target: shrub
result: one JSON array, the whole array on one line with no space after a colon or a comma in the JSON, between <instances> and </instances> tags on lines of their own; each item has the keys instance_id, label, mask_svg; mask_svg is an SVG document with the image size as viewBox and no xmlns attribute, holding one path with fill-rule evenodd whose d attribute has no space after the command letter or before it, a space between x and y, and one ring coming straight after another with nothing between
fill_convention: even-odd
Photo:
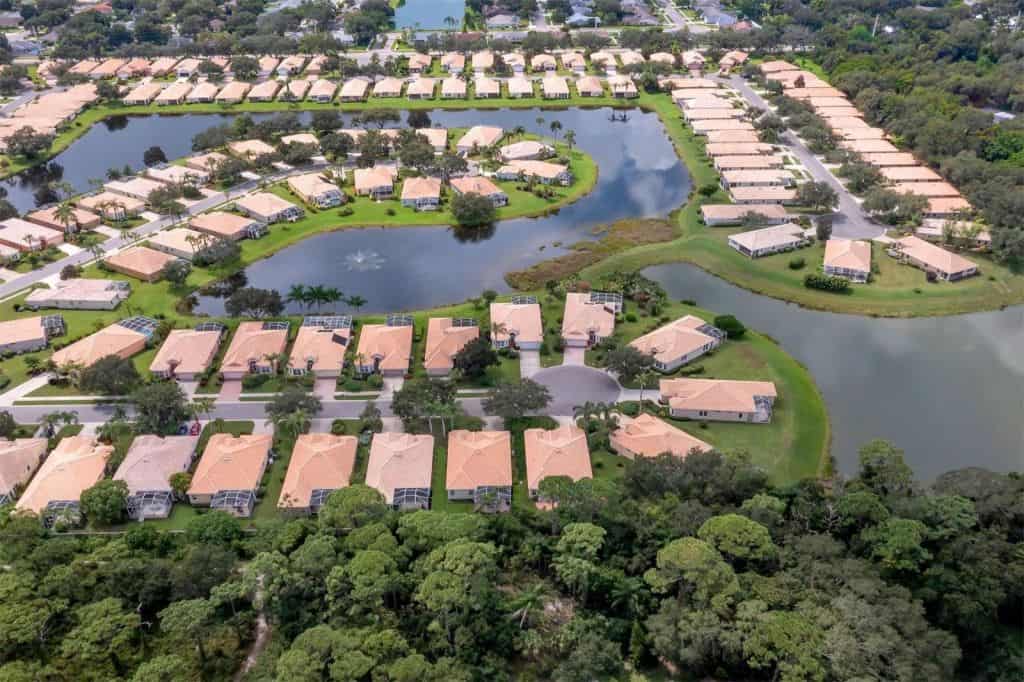
<instances>
[{"instance_id":1,"label":"shrub","mask_svg":"<svg viewBox=\"0 0 1024 682\"><path fill-rule=\"evenodd\" d=\"M805 287L835 293L844 293L850 290L850 281L844 278L814 273L810 273L805 276L804 281Z\"/></svg>"},{"instance_id":2,"label":"shrub","mask_svg":"<svg viewBox=\"0 0 1024 682\"><path fill-rule=\"evenodd\" d=\"M684 305L695 307L696 307L697 304L695 300L691 299L682 299L681 302Z\"/></svg>"},{"instance_id":3,"label":"shrub","mask_svg":"<svg viewBox=\"0 0 1024 682\"><path fill-rule=\"evenodd\" d=\"M925 274L926 281L930 283L935 283L938 279L937 274L933 271L928 270Z\"/></svg>"},{"instance_id":4,"label":"shrub","mask_svg":"<svg viewBox=\"0 0 1024 682\"><path fill-rule=\"evenodd\" d=\"M627 313L625 316L626 321L632 323L638 322L637 321L637 317L635 313Z\"/></svg>"},{"instance_id":5,"label":"shrub","mask_svg":"<svg viewBox=\"0 0 1024 682\"><path fill-rule=\"evenodd\" d=\"M367 386L372 389L379 389L383 387L383 377L379 374L374 374L367 378Z\"/></svg>"},{"instance_id":6,"label":"shrub","mask_svg":"<svg viewBox=\"0 0 1024 682\"><path fill-rule=\"evenodd\" d=\"M332 435L346 435L346 423L342 420L338 419L333 421L331 427L331 431Z\"/></svg>"},{"instance_id":7,"label":"shrub","mask_svg":"<svg viewBox=\"0 0 1024 682\"><path fill-rule=\"evenodd\" d=\"M806 264L805 258L801 257L797 257L790 260L788 264L789 269L794 270L799 270L804 268Z\"/></svg>"},{"instance_id":8,"label":"shrub","mask_svg":"<svg viewBox=\"0 0 1024 682\"><path fill-rule=\"evenodd\" d=\"M386 213L388 216L392 216L396 215L396 212L394 208L388 208L386 209Z\"/></svg>"},{"instance_id":9,"label":"shrub","mask_svg":"<svg viewBox=\"0 0 1024 682\"><path fill-rule=\"evenodd\" d=\"M627 416L634 417L639 415L640 411L640 405L637 403L628 402L626 403L621 403L619 406L620 411Z\"/></svg>"},{"instance_id":10,"label":"shrub","mask_svg":"<svg viewBox=\"0 0 1024 682\"><path fill-rule=\"evenodd\" d=\"M733 315L728 314L716 316L713 321L713 325L726 333L731 338L736 339L742 337L746 331L746 327Z\"/></svg>"},{"instance_id":11,"label":"shrub","mask_svg":"<svg viewBox=\"0 0 1024 682\"><path fill-rule=\"evenodd\" d=\"M339 215L344 216L350 216L354 214L354 209L350 206L345 206L339 210Z\"/></svg>"},{"instance_id":12,"label":"shrub","mask_svg":"<svg viewBox=\"0 0 1024 682\"><path fill-rule=\"evenodd\" d=\"M246 389L253 389L258 388L266 384L270 377L268 374L250 374L242 378L242 386Z\"/></svg>"}]
</instances>

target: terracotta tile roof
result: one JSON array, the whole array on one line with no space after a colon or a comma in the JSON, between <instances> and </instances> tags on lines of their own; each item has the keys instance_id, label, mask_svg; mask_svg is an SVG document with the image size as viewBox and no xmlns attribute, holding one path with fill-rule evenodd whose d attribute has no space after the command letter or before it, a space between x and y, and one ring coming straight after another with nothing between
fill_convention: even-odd
<instances>
[{"instance_id":1,"label":"terracotta tile roof","mask_svg":"<svg viewBox=\"0 0 1024 682\"><path fill-rule=\"evenodd\" d=\"M930 168L918 165L910 166L884 167L879 170L884 178L892 182L937 182L942 180L941 176Z\"/></svg>"},{"instance_id":2,"label":"terracotta tile roof","mask_svg":"<svg viewBox=\"0 0 1024 682\"><path fill-rule=\"evenodd\" d=\"M204 372L212 362L220 345L222 333L218 331L199 331L187 329L177 329L170 332L154 358L149 368L150 372L169 373L173 365L175 374L198 374Z\"/></svg>"},{"instance_id":3,"label":"terracotta tile roof","mask_svg":"<svg viewBox=\"0 0 1024 682\"><path fill-rule=\"evenodd\" d=\"M843 268L867 273L871 272L871 244L865 241L833 238L826 241L823 265L827 267Z\"/></svg>"},{"instance_id":4,"label":"terracotta tile roof","mask_svg":"<svg viewBox=\"0 0 1024 682\"><path fill-rule=\"evenodd\" d=\"M774 383L765 381L750 381L682 378L678 379L663 379L660 383L661 398L667 398L671 409L690 410L701 410L727 412L753 412L757 409L754 400L754 396L773 398L778 397Z\"/></svg>"},{"instance_id":5,"label":"terracotta tile roof","mask_svg":"<svg viewBox=\"0 0 1024 682\"><path fill-rule=\"evenodd\" d=\"M327 329L316 326L302 326L299 330L290 354L289 367L300 368L315 372L330 371L340 374L350 339L351 328Z\"/></svg>"},{"instance_id":6,"label":"terracotta tile roof","mask_svg":"<svg viewBox=\"0 0 1024 682\"><path fill-rule=\"evenodd\" d=\"M539 304L516 304L509 302L495 302L490 305L490 318L492 325L498 325L501 329L496 333L492 330L493 338L497 341L505 341L509 339L510 334L515 334L517 343L540 343L543 339L543 328L541 320L541 312Z\"/></svg>"},{"instance_id":7,"label":"terracotta tile roof","mask_svg":"<svg viewBox=\"0 0 1024 682\"><path fill-rule=\"evenodd\" d=\"M412 348L413 326L390 326L379 324L362 325L356 351L357 363L362 356L362 364L372 365L375 359L381 359L378 366L382 370L408 370Z\"/></svg>"},{"instance_id":8,"label":"terracotta tile roof","mask_svg":"<svg viewBox=\"0 0 1024 682\"><path fill-rule=\"evenodd\" d=\"M959 191L949 183L944 181L938 181L934 182L898 182L892 185L892 190L898 193L909 193L926 197L956 197L960 196Z\"/></svg>"},{"instance_id":9,"label":"terracotta tile roof","mask_svg":"<svg viewBox=\"0 0 1024 682\"><path fill-rule=\"evenodd\" d=\"M506 81L506 85L510 96L532 96L534 92L533 83L532 81L521 76L514 76Z\"/></svg>"},{"instance_id":10,"label":"terracotta tile roof","mask_svg":"<svg viewBox=\"0 0 1024 682\"><path fill-rule=\"evenodd\" d=\"M547 76L542 79L542 88L545 96L552 96L569 95L569 88L565 78L558 76Z\"/></svg>"},{"instance_id":11,"label":"terracotta tile roof","mask_svg":"<svg viewBox=\"0 0 1024 682\"><path fill-rule=\"evenodd\" d=\"M447 141L448 131L444 128L419 128L416 132L427 139L430 144L436 148L443 148L447 146Z\"/></svg>"},{"instance_id":12,"label":"terracotta tile roof","mask_svg":"<svg viewBox=\"0 0 1024 682\"><path fill-rule=\"evenodd\" d=\"M410 97L416 96L421 97L433 97L436 86L436 80L428 77L419 77L414 79L409 83L406 94ZM448 80L454 80L449 78Z\"/></svg>"},{"instance_id":13,"label":"terracotta tile roof","mask_svg":"<svg viewBox=\"0 0 1024 682\"><path fill-rule=\"evenodd\" d=\"M473 193L488 197L493 195L504 194L504 191L488 178L481 176L462 176L464 177L451 178L450 183L451 187L460 194Z\"/></svg>"},{"instance_id":14,"label":"terracotta tile roof","mask_svg":"<svg viewBox=\"0 0 1024 682\"><path fill-rule=\"evenodd\" d=\"M294 204L270 192L258 192L241 197L234 201L235 205L244 210L255 214L259 216L273 216L295 206Z\"/></svg>"},{"instance_id":15,"label":"terracotta tile roof","mask_svg":"<svg viewBox=\"0 0 1024 682\"><path fill-rule=\"evenodd\" d=\"M104 262L114 270L148 281L157 278L167 263L173 262L176 258L175 256L143 246L134 246L106 258Z\"/></svg>"},{"instance_id":16,"label":"terracotta tile roof","mask_svg":"<svg viewBox=\"0 0 1024 682\"><path fill-rule=\"evenodd\" d=\"M267 154L271 154L276 151L274 147L261 140L254 139L231 142L227 146L230 152L236 156L243 157L256 157Z\"/></svg>"},{"instance_id":17,"label":"terracotta tile roof","mask_svg":"<svg viewBox=\"0 0 1024 682\"><path fill-rule=\"evenodd\" d=\"M387 77L374 83L373 92L374 96L380 97L385 96L400 96L404 83L403 79Z\"/></svg>"},{"instance_id":18,"label":"terracotta tile roof","mask_svg":"<svg viewBox=\"0 0 1024 682\"><path fill-rule=\"evenodd\" d=\"M248 95L250 99L272 99L277 93L281 83L275 80L267 80L254 86L249 90Z\"/></svg>"},{"instance_id":19,"label":"terracotta tile roof","mask_svg":"<svg viewBox=\"0 0 1024 682\"><path fill-rule=\"evenodd\" d=\"M485 95L490 96L496 96L500 95L500 81L484 76L479 76L474 79L474 88L477 96Z\"/></svg>"},{"instance_id":20,"label":"terracotta tile roof","mask_svg":"<svg viewBox=\"0 0 1024 682\"><path fill-rule=\"evenodd\" d=\"M221 364L222 371L248 371L251 360L261 364L267 363L265 357L278 355L284 351L287 343L288 333L287 329L264 329L262 322L251 322L240 322Z\"/></svg>"},{"instance_id":21,"label":"terracotta tile roof","mask_svg":"<svg viewBox=\"0 0 1024 682\"><path fill-rule=\"evenodd\" d=\"M319 147L319 140L315 134L305 132L283 136L280 141L284 144L303 144L315 146Z\"/></svg>"},{"instance_id":22,"label":"terracotta tile roof","mask_svg":"<svg viewBox=\"0 0 1024 682\"><path fill-rule=\"evenodd\" d=\"M475 145L481 148L491 146L498 142L504 134L503 128L491 126L476 125L470 128L459 140L456 146L460 149L470 149Z\"/></svg>"},{"instance_id":23,"label":"terracotta tile roof","mask_svg":"<svg viewBox=\"0 0 1024 682\"><path fill-rule=\"evenodd\" d=\"M610 438L612 449L619 453L623 450L645 457L655 457L664 453L670 453L679 457L684 457L694 450L705 452L713 449L711 445L660 419L645 412L620 428L612 432Z\"/></svg>"},{"instance_id":24,"label":"terracotta tile roof","mask_svg":"<svg viewBox=\"0 0 1024 682\"><path fill-rule=\"evenodd\" d=\"M429 489L431 485L434 443L433 437L429 435L417 435L387 432L375 434L372 441L365 480L366 485L378 489L390 505L394 502L394 490L406 488Z\"/></svg>"},{"instance_id":25,"label":"terracotta tile roof","mask_svg":"<svg viewBox=\"0 0 1024 682\"><path fill-rule=\"evenodd\" d=\"M250 90L251 85L242 81L233 81L228 83L222 88L218 92L215 99L219 102L240 102Z\"/></svg>"},{"instance_id":26,"label":"terracotta tile roof","mask_svg":"<svg viewBox=\"0 0 1024 682\"><path fill-rule=\"evenodd\" d=\"M53 362L59 367L70 363L88 367L104 357L114 355L126 359L145 349L147 336L117 324L113 324L82 339L54 353L52 357Z\"/></svg>"},{"instance_id":27,"label":"terracotta tile roof","mask_svg":"<svg viewBox=\"0 0 1024 682\"><path fill-rule=\"evenodd\" d=\"M201 214L192 218L189 223L192 228L198 231L229 239L238 240L245 236L247 230L258 223L253 219L235 214L222 211L214 211L207 213Z\"/></svg>"},{"instance_id":28,"label":"terracotta tile roof","mask_svg":"<svg viewBox=\"0 0 1024 682\"><path fill-rule=\"evenodd\" d=\"M220 491L233 490L256 490L259 486L263 470L267 461L272 442L272 436L268 434L234 436L222 433L211 436L194 473L191 486L188 491L188 495L212 495Z\"/></svg>"},{"instance_id":29,"label":"terracotta tile roof","mask_svg":"<svg viewBox=\"0 0 1024 682\"><path fill-rule=\"evenodd\" d=\"M475 432L464 430L452 430L448 436L446 480L446 490L474 490L479 487L491 486L500 487L512 485L511 446L511 434L507 431L487 431Z\"/></svg>"},{"instance_id":30,"label":"terracotta tile roof","mask_svg":"<svg viewBox=\"0 0 1024 682\"><path fill-rule=\"evenodd\" d=\"M172 474L187 471L191 463L199 441L199 436L176 436L162 437L154 435L141 435L135 437L124 459L114 475L114 480L124 481L132 495L142 492L171 491L169 480Z\"/></svg>"},{"instance_id":31,"label":"terracotta tile roof","mask_svg":"<svg viewBox=\"0 0 1024 682\"><path fill-rule=\"evenodd\" d=\"M576 82L576 88L579 93L587 95L594 94L603 94L604 90L601 80L595 76L582 76Z\"/></svg>"},{"instance_id":32,"label":"terracotta tile roof","mask_svg":"<svg viewBox=\"0 0 1024 682\"><path fill-rule=\"evenodd\" d=\"M600 303L591 303L589 293L567 293L563 316L562 331L562 338L569 340L578 340L587 341L592 333L599 338L603 338L611 336L614 330L615 320L615 314L613 310Z\"/></svg>"},{"instance_id":33,"label":"terracotta tile roof","mask_svg":"<svg viewBox=\"0 0 1024 682\"><path fill-rule=\"evenodd\" d=\"M359 194L386 187L393 190L394 176L388 168L380 166L376 166L371 168L357 168L354 172L354 184L357 194Z\"/></svg>"},{"instance_id":34,"label":"terracotta tile roof","mask_svg":"<svg viewBox=\"0 0 1024 682\"><path fill-rule=\"evenodd\" d=\"M467 85L465 81L460 78L452 76L443 79L441 87L442 92L442 96L460 97L465 96L467 89ZM432 86L429 94L433 94ZM412 92L412 86L410 86L410 92Z\"/></svg>"},{"instance_id":35,"label":"terracotta tile roof","mask_svg":"<svg viewBox=\"0 0 1024 682\"><path fill-rule=\"evenodd\" d=\"M717 342L717 338L698 330L709 324L702 319L692 315L685 315L632 341L629 345L644 353L652 356L660 362L669 364L711 343Z\"/></svg>"},{"instance_id":36,"label":"terracotta tile roof","mask_svg":"<svg viewBox=\"0 0 1024 682\"><path fill-rule=\"evenodd\" d=\"M479 337L479 328L475 326L453 326L453 318L429 318L425 346L425 352L424 365L427 370L441 370L448 371L452 369L455 355L469 342Z\"/></svg>"},{"instance_id":37,"label":"terracotta tile roof","mask_svg":"<svg viewBox=\"0 0 1024 682\"><path fill-rule=\"evenodd\" d=\"M954 253L914 236L907 236L895 241L901 251L910 257L938 271L948 274L954 274L972 269L977 267L975 263Z\"/></svg>"},{"instance_id":38,"label":"terracotta tile roof","mask_svg":"<svg viewBox=\"0 0 1024 682\"><path fill-rule=\"evenodd\" d=\"M441 183L440 179L431 177L411 177L404 180L402 185L401 200L412 200L436 198L439 199L441 191Z\"/></svg>"},{"instance_id":39,"label":"terracotta tile roof","mask_svg":"<svg viewBox=\"0 0 1024 682\"><path fill-rule=\"evenodd\" d=\"M113 447L99 444L92 436L73 436L63 438L42 464L17 503L16 509L42 513L50 502L63 501L78 502L82 493L103 478L106 463L113 451Z\"/></svg>"},{"instance_id":40,"label":"terracotta tile roof","mask_svg":"<svg viewBox=\"0 0 1024 682\"><path fill-rule=\"evenodd\" d=\"M556 429L550 430L536 428L524 430L525 455L527 475L527 483L530 490L537 490L543 479L556 476L567 476L574 481L586 478L592 478L592 472L589 451L585 433L576 426L563 426Z\"/></svg>"},{"instance_id":41,"label":"terracotta tile roof","mask_svg":"<svg viewBox=\"0 0 1024 682\"><path fill-rule=\"evenodd\" d=\"M415 69L420 69L429 68L432 63L432 57L421 53L413 53L408 58L408 66L410 70Z\"/></svg>"},{"instance_id":42,"label":"terracotta tile roof","mask_svg":"<svg viewBox=\"0 0 1024 682\"><path fill-rule=\"evenodd\" d=\"M333 98L338 87L335 82L324 79L317 79L309 88L308 97L314 99ZM358 78L347 80L342 87L341 92L341 97L348 97L352 96L359 97L365 95L368 85L368 81Z\"/></svg>"},{"instance_id":43,"label":"terracotta tile roof","mask_svg":"<svg viewBox=\"0 0 1024 682\"><path fill-rule=\"evenodd\" d=\"M333 490L348 487L355 462L358 442L355 436L339 436L323 433L301 434L296 441L277 505L281 508L308 507L314 490Z\"/></svg>"},{"instance_id":44,"label":"terracotta tile roof","mask_svg":"<svg viewBox=\"0 0 1024 682\"><path fill-rule=\"evenodd\" d=\"M21 438L13 440L0 440L0 495L12 495L16 488L27 483L38 467L47 449L47 438Z\"/></svg>"},{"instance_id":45,"label":"terracotta tile roof","mask_svg":"<svg viewBox=\"0 0 1024 682\"><path fill-rule=\"evenodd\" d=\"M46 341L46 332L42 324L42 316L24 318L0 321L0 344L7 344L11 345L34 341ZM1 438L0 445L4 442Z\"/></svg>"},{"instance_id":46,"label":"terracotta tile roof","mask_svg":"<svg viewBox=\"0 0 1024 682\"><path fill-rule=\"evenodd\" d=\"M205 81L197 84L190 90L186 97L186 101L193 102L211 101L216 98L220 88L217 84L210 81Z\"/></svg>"}]
</instances>

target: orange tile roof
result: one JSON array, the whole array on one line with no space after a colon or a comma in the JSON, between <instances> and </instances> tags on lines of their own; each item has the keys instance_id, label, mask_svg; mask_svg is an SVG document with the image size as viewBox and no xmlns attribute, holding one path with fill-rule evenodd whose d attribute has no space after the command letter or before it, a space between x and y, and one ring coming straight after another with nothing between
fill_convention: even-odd
<instances>
[{"instance_id":1,"label":"orange tile roof","mask_svg":"<svg viewBox=\"0 0 1024 682\"><path fill-rule=\"evenodd\" d=\"M225 238L237 240L244 237L248 228L257 224L253 219L235 214L222 211L214 211L193 217L189 224L195 230Z\"/></svg>"},{"instance_id":2,"label":"orange tile roof","mask_svg":"<svg viewBox=\"0 0 1024 682\"><path fill-rule=\"evenodd\" d=\"M18 344L30 341L46 341L46 332L42 324L42 316L29 317L4 321L0 320L0 344Z\"/></svg>"},{"instance_id":3,"label":"orange tile roof","mask_svg":"<svg viewBox=\"0 0 1024 682\"><path fill-rule=\"evenodd\" d=\"M563 316L562 331L562 338L569 340L577 340L588 341L592 332L597 338L603 338L611 336L614 330L615 320L615 314L613 310L601 303L590 303L590 293L567 293Z\"/></svg>"},{"instance_id":4,"label":"orange tile roof","mask_svg":"<svg viewBox=\"0 0 1024 682\"><path fill-rule=\"evenodd\" d=\"M167 263L177 260L175 256L143 246L136 246L107 257L104 262L113 269L137 278L149 281L156 280Z\"/></svg>"},{"instance_id":5,"label":"orange tile roof","mask_svg":"<svg viewBox=\"0 0 1024 682\"><path fill-rule=\"evenodd\" d=\"M339 436L323 433L313 433L299 435L293 449L277 506L281 508L307 507L314 491L326 489L333 490L348 487L355 462L358 440L355 436Z\"/></svg>"},{"instance_id":6,"label":"orange tile roof","mask_svg":"<svg viewBox=\"0 0 1024 682\"><path fill-rule=\"evenodd\" d=\"M169 373L173 365L175 374L198 374L206 371L212 362L220 345L221 331L199 331L188 329L177 329L170 332L154 358L149 368L150 372Z\"/></svg>"},{"instance_id":7,"label":"orange tile roof","mask_svg":"<svg viewBox=\"0 0 1024 682\"><path fill-rule=\"evenodd\" d=\"M383 370L408 370L412 346L413 326L390 326L379 324L369 324L361 327L356 354L358 363L361 355L361 364L372 365L375 358L380 358L379 367Z\"/></svg>"},{"instance_id":8,"label":"orange tile roof","mask_svg":"<svg viewBox=\"0 0 1024 682\"><path fill-rule=\"evenodd\" d=\"M405 488L431 488L434 441L431 435L417 435L401 433L386 432L374 434L372 442L365 479L366 485L377 489L390 505L394 502L394 490Z\"/></svg>"},{"instance_id":9,"label":"orange tile roof","mask_svg":"<svg viewBox=\"0 0 1024 682\"><path fill-rule=\"evenodd\" d=\"M711 445L645 412L620 428L612 432L610 439L612 448L618 453L624 451L646 457L655 457L663 453L670 453L679 457L684 457L694 450L705 452L713 449Z\"/></svg>"},{"instance_id":10,"label":"orange tile roof","mask_svg":"<svg viewBox=\"0 0 1024 682\"><path fill-rule=\"evenodd\" d=\"M92 436L72 436L63 438L53 452L47 457L16 504L18 510L42 513L50 502L64 501L77 502L83 492L103 478L106 462L115 449L111 446L99 444Z\"/></svg>"},{"instance_id":11,"label":"orange tile roof","mask_svg":"<svg viewBox=\"0 0 1024 682\"><path fill-rule=\"evenodd\" d=\"M475 326L453 326L453 319L449 317L445 318L429 318L425 347L424 367L428 370L443 370L448 371L452 369L454 357L466 344L479 337L479 328Z\"/></svg>"},{"instance_id":12,"label":"orange tile roof","mask_svg":"<svg viewBox=\"0 0 1024 682\"><path fill-rule=\"evenodd\" d=\"M902 252L908 256L934 269L947 274L954 274L972 269L977 267L975 263L952 252L946 250L936 245L911 235L895 240Z\"/></svg>"},{"instance_id":13,"label":"orange tile roof","mask_svg":"<svg viewBox=\"0 0 1024 682\"><path fill-rule=\"evenodd\" d=\"M756 410L754 396L760 396L772 398L778 397L774 383L765 381L749 381L681 378L679 379L663 379L660 383L661 398L667 398L671 409L716 411L727 412L752 412Z\"/></svg>"},{"instance_id":14,"label":"orange tile roof","mask_svg":"<svg viewBox=\"0 0 1024 682\"><path fill-rule=\"evenodd\" d=\"M586 478L592 478L592 472L589 451L585 433L576 426L564 426L551 430L537 428L524 430L525 455L528 486L530 490L537 490L543 479L556 476L567 476L574 481Z\"/></svg>"},{"instance_id":15,"label":"orange tile roof","mask_svg":"<svg viewBox=\"0 0 1024 682\"><path fill-rule=\"evenodd\" d=\"M13 440L0 439L0 495L12 495L16 488L27 483L39 466L41 461L47 450L48 443L46 438L21 438Z\"/></svg>"},{"instance_id":16,"label":"orange tile roof","mask_svg":"<svg viewBox=\"0 0 1024 682\"><path fill-rule=\"evenodd\" d=\"M833 238L826 241L823 264L827 267L841 268L868 273L871 271L871 258L872 252L870 243L863 241Z\"/></svg>"},{"instance_id":17,"label":"orange tile roof","mask_svg":"<svg viewBox=\"0 0 1024 682\"><path fill-rule=\"evenodd\" d=\"M258 488L272 443L272 436L268 434L234 436L222 433L213 435L209 440L194 473L191 486L188 491L188 495L211 495L220 491L233 490L254 490Z\"/></svg>"},{"instance_id":18,"label":"orange tile roof","mask_svg":"<svg viewBox=\"0 0 1024 682\"><path fill-rule=\"evenodd\" d=\"M162 437L154 435L141 435L134 438L128 451L114 476L114 480L124 481L132 495L142 492L171 491L169 480L172 474L187 471L191 463L199 441L199 436L176 436Z\"/></svg>"},{"instance_id":19,"label":"orange tile roof","mask_svg":"<svg viewBox=\"0 0 1024 682\"><path fill-rule=\"evenodd\" d=\"M507 431L486 431L476 432L464 430L452 430L448 436L448 442L446 480L446 490L474 490L479 487L491 486L500 487L512 485L511 448L511 434Z\"/></svg>"},{"instance_id":20,"label":"orange tile roof","mask_svg":"<svg viewBox=\"0 0 1024 682\"><path fill-rule=\"evenodd\" d=\"M114 355L127 359L146 348L147 336L117 324L112 324L54 353L51 358L58 367L73 364L89 367L105 356Z\"/></svg>"},{"instance_id":21,"label":"orange tile roof","mask_svg":"<svg viewBox=\"0 0 1024 682\"><path fill-rule=\"evenodd\" d=\"M469 193L475 193L487 197L499 194L504 194L504 191L488 178L481 176L464 176L450 179L450 184L453 189L462 194Z\"/></svg>"},{"instance_id":22,"label":"orange tile roof","mask_svg":"<svg viewBox=\"0 0 1024 682\"><path fill-rule=\"evenodd\" d=\"M470 149L475 145L481 148L491 146L499 141L504 134L503 129L495 126L488 126L478 125L470 128L457 143L457 148L462 149Z\"/></svg>"},{"instance_id":23,"label":"orange tile roof","mask_svg":"<svg viewBox=\"0 0 1024 682\"><path fill-rule=\"evenodd\" d=\"M340 373L349 341L351 332L350 328L328 329L316 326L302 326L299 330L290 354L289 367L306 369L313 372L328 371Z\"/></svg>"},{"instance_id":24,"label":"orange tile roof","mask_svg":"<svg viewBox=\"0 0 1024 682\"><path fill-rule=\"evenodd\" d=\"M287 343L288 333L287 329L264 329L262 322L249 321L240 323L225 354L221 367L222 371L248 371L251 360L259 364L267 364L266 356L276 356L284 351Z\"/></svg>"},{"instance_id":25,"label":"orange tile roof","mask_svg":"<svg viewBox=\"0 0 1024 682\"><path fill-rule=\"evenodd\" d=\"M709 323L700 318L692 315L686 315L631 341L629 345L643 353L650 355L665 364L669 364L711 343L716 342L716 338L698 330Z\"/></svg>"},{"instance_id":26,"label":"orange tile roof","mask_svg":"<svg viewBox=\"0 0 1024 682\"><path fill-rule=\"evenodd\" d=\"M541 312L539 304L516 304L509 302L495 302L490 305L490 317L492 325L498 325L501 329L496 333L492 330L493 338L498 341L505 341L513 333L518 343L540 343L543 339L543 328L541 320Z\"/></svg>"},{"instance_id":27,"label":"orange tile roof","mask_svg":"<svg viewBox=\"0 0 1024 682\"><path fill-rule=\"evenodd\" d=\"M402 185L401 200L412 200L436 198L440 198L441 188L441 182L439 178L427 177L411 177L404 180Z\"/></svg>"}]
</instances>

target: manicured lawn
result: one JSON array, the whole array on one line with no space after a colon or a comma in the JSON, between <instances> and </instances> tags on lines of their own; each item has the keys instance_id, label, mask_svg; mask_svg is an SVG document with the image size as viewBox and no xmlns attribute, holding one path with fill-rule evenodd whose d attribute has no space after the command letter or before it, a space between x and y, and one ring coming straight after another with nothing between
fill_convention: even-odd
<instances>
[{"instance_id":1,"label":"manicured lawn","mask_svg":"<svg viewBox=\"0 0 1024 682\"><path fill-rule=\"evenodd\" d=\"M435 511L452 512L473 512L473 501L449 501L447 497L446 481L447 463L447 451L445 439L435 436L435 442L431 486L431 509Z\"/></svg>"},{"instance_id":2,"label":"manicured lawn","mask_svg":"<svg viewBox=\"0 0 1024 682\"><path fill-rule=\"evenodd\" d=\"M602 448L591 451L591 462L594 478L597 480L607 480L612 482L616 482L622 479L630 462L628 459L617 455Z\"/></svg>"}]
</instances>

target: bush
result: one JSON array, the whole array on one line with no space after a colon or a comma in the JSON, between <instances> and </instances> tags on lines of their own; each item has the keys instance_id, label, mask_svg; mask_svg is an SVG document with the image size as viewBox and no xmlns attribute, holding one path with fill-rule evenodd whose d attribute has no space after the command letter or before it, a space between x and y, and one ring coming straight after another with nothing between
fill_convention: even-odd
<instances>
[{"instance_id":1,"label":"bush","mask_svg":"<svg viewBox=\"0 0 1024 682\"><path fill-rule=\"evenodd\" d=\"M639 415L640 411L640 404L631 402L627 402L625 403L621 403L619 406L620 411L626 416L634 417Z\"/></svg>"},{"instance_id":2,"label":"bush","mask_svg":"<svg viewBox=\"0 0 1024 682\"><path fill-rule=\"evenodd\" d=\"M346 424L343 420L337 419L332 422L331 429L331 435L346 435Z\"/></svg>"},{"instance_id":3,"label":"bush","mask_svg":"<svg viewBox=\"0 0 1024 682\"><path fill-rule=\"evenodd\" d=\"M369 376L366 383L369 388L374 389L379 389L383 387L383 377L379 374L374 374Z\"/></svg>"},{"instance_id":4,"label":"bush","mask_svg":"<svg viewBox=\"0 0 1024 682\"><path fill-rule=\"evenodd\" d=\"M937 274L933 271L928 270L925 274L926 281L930 283L935 283L938 279Z\"/></svg>"},{"instance_id":5,"label":"bush","mask_svg":"<svg viewBox=\"0 0 1024 682\"><path fill-rule=\"evenodd\" d=\"M850 281L844 278L814 273L810 273L805 276L804 281L805 287L835 293L844 293L849 291L850 287Z\"/></svg>"},{"instance_id":6,"label":"bush","mask_svg":"<svg viewBox=\"0 0 1024 682\"><path fill-rule=\"evenodd\" d=\"M253 389L258 388L266 384L270 377L268 374L249 374L242 379L242 386L246 389Z\"/></svg>"},{"instance_id":7,"label":"bush","mask_svg":"<svg viewBox=\"0 0 1024 682\"><path fill-rule=\"evenodd\" d=\"M789 269L794 270L799 270L804 268L806 264L805 258L801 257L797 257L790 260L788 264Z\"/></svg>"},{"instance_id":8,"label":"bush","mask_svg":"<svg viewBox=\"0 0 1024 682\"><path fill-rule=\"evenodd\" d=\"M716 316L713 321L713 325L725 332L730 338L737 339L744 335L746 328L734 315L727 314Z\"/></svg>"},{"instance_id":9,"label":"bush","mask_svg":"<svg viewBox=\"0 0 1024 682\"><path fill-rule=\"evenodd\" d=\"M385 213L389 216L393 216L397 214L394 208L387 208Z\"/></svg>"},{"instance_id":10,"label":"bush","mask_svg":"<svg viewBox=\"0 0 1024 682\"><path fill-rule=\"evenodd\" d=\"M350 216L354 214L354 209L350 206L345 206L339 210L339 216Z\"/></svg>"},{"instance_id":11,"label":"bush","mask_svg":"<svg viewBox=\"0 0 1024 682\"><path fill-rule=\"evenodd\" d=\"M627 313L625 316L625 320L630 323L634 323L637 322L637 317L635 313Z\"/></svg>"}]
</instances>

